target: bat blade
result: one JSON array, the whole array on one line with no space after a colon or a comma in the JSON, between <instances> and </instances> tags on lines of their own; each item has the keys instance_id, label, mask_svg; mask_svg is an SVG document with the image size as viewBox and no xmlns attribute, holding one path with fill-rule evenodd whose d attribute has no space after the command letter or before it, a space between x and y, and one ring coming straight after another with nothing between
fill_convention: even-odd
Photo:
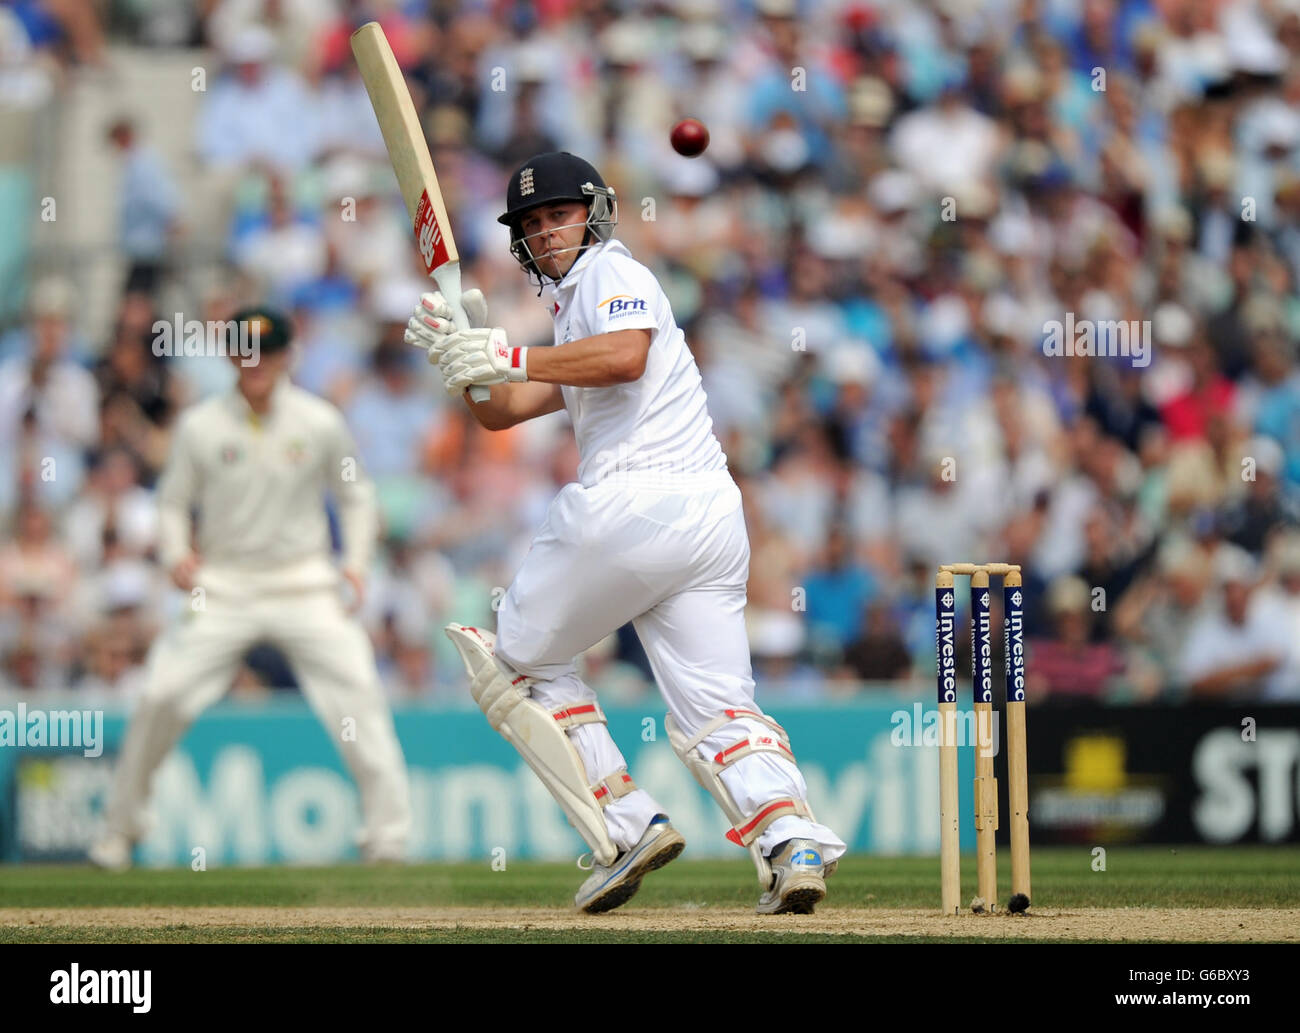
<instances>
[{"instance_id":1,"label":"bat blade","mask_svg":"<svg viewBox=\"0 0 1300 1033\"><path fill-rule=\"evenodd\" d=\"M421 125L404 78L383 30L377 22L368 22L351 34L351 47L377 119L408 214L421 259L428 275L433 276L452 311L453 321L458 329L468 329L468 320L461 303L460 258L438 180ZM491 395L486 387L472 387L470 396L478 402Z\"/></svg>"},{"instance_id":2,"label":"bat blade","mask_svg":"<svg viewBox=\"0 0 1300 1033\"><path fill-rule=\"evenodd\" d=\"M378 121L398 184L409 214L418 245L428 273L448 261L459 261L459 256L435 170L414 105L395 57L379 23L370 22L357 29L351 37L351 46Z\"/></svg>"}]
</instances>

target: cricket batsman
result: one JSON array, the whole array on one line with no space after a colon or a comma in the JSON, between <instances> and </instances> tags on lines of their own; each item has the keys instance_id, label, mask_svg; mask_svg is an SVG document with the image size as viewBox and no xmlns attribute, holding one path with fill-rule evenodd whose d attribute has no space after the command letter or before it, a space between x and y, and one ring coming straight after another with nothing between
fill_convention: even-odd
<instances>
[{"instance_id":1,"label":"cricket batsman","mask_svg":"<svg viewBox=\"0 0 1300 1033\"><path fill-rule=\"evenodd\" d=\"M370 640L341 599L342 581L350 585L352 610L359 606L378 521L373 486L360 468L351 435L338 409L289 382L291 326L287 316L260 306L237 313L230 325L255 331L259 355L254 363L229 350L238 372L235 389L188 409L178 422L158 492L160 508L160 557L177 587L192 595L182 620L159 636L149 656L146 688L129 722L106 808L106 833L90 850L90 860L103 868L128 868L134 843L146 833L145 809L154 770L200 713L227 693L250 646L269 641L284 653L310 703L359 785L364 823L361 857L373 861L403 860L411 822L406 766L378 678ZM342 541L341 564L334 563L325 504L327 492L336 502Z\"/></svg>"},{"instance_id":2,"label":"cricket batsman","mask_svg":"<svg viewBox=\"0 0 1300 1033\"><path fill-rule=\"evenodd\" d=\"M616 908L635 895L643 876L678 857L685 842L649 791L635 784L592 690L577 676L574 660L584 651L630 620L644 646L669 712L665 725L676 753L722 808L732 826L727 838L749 849L762 887L758 913L811 913L846 845L812 815L787 734L756 705L744 619L750 552L740 496L712 427L698 371L657 279L611 236L617 221L616 195L587 161L566 152L535 155L511 176L502 223L510 229L512 254L539 289L548 288L554 327L553 347L513 347L501 328L489 326L483 294L467 290L463 302L473 328L457 332L441 294L424 294L408 326L407 341L425 348L454 396L475 385L490 386L490 399L468 405L482 425L493 431L566 408L580 449L579 480L561 489L499 608L497 634L453 624L447 630L466 664L473 695L491 724L523 755L592 850L592 871L575 896L576 907L592 914Z\"/></svg>"}]
</instances>

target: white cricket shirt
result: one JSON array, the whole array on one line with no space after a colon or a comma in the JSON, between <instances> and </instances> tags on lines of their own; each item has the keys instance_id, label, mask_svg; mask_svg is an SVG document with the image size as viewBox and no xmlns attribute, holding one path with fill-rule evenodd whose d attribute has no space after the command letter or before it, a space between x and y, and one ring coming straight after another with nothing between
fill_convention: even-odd
<instances>
[{"instance_id":1,"label":"white cricket shirt","mask_svg":"<svg viewBox=\"0 0 1300 1033\"><path fill-rule=\"evenodd\" d=\"M329 403L291 384L286 377L275 386L268 412L259 418L236 388L184 411L174 432L169 458L158 488L160 512L160 558L168 570L194 547L203 561L197 583L215 591L290 591L335 586L338 582L325 506L327 492L337 503L343 548L342 567L360 572L367 570L377 530L374 487L361 469L353 439L340 412ZM191 536L191 511L198 513Z\"/></svg>"},{"instance_id":2,"label":"white cricket shirt","mask_svg":"<svg viewBox=\"0 0 1300 1033\"><path fill-rule=\"evenodd\" d=\"M553 291L554 345L560 347L575 340L626 329L647 329L653 332L644 374L634 382L606 387L562 386L562 394L574 428L581 459L578 472L580 483L589 487L615 475L631 484L660 485L691 482L694 475L726 469L726 458L714 434L699 371L657 278L616 239L586 250Z\"/></svg>"}]
</instances>

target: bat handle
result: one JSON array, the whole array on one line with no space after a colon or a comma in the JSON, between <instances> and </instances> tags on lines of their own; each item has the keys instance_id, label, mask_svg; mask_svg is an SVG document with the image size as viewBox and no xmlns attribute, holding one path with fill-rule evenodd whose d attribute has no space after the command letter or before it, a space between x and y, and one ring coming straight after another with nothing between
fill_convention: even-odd
<instances>
[{"instance_id":1,"label":"bat handle","mask_svg":"<svg viewBox=\"0 0 1300 1033\"><path fill-rule=\"evenodd\" d=\"M462 303L462 292L459 260L446 263L433 271L433 277L438 284L439 288L451 311L453 323L458 330L469 329L469 320ZM490 388L482 385L476 385L470 388L470 397L475 402L482 402L490 399Z\"/></svg>"}]
</instances>

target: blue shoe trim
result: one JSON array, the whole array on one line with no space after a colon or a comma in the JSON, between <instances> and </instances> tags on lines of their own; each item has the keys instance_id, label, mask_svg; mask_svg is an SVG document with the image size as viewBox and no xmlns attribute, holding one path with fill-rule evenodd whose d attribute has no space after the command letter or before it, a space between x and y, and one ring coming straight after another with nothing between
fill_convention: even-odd
<instances>
[{"instance_id":1,"label":"blue shoe trim","mask_svg":"<svg viewBox=\"0 0 1300 1033\"><path fill-rule=\"evenodd\" d=\"M631 851L622 865L611 872L605 882L601 884L601 888L608 885L610 881L623 874L632 863L637 860L646 847L650 846L651 841L646 843L641 851ZM667 824L669 820L666 815L657 815L650 821L650 827Z\"/></svg>"}]
</instances>

